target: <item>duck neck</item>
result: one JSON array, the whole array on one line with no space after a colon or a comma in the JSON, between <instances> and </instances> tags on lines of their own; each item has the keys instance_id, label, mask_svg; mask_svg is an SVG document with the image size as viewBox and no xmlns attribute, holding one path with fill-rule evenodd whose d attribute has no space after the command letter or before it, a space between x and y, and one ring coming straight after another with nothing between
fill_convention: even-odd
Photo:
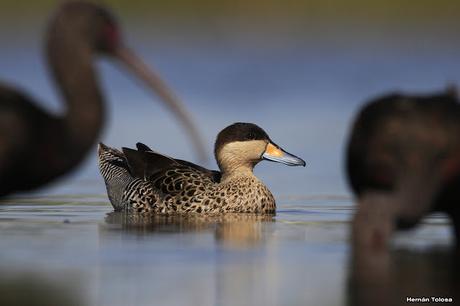
<instances>
[{"instance_id":1,"label":"duck neck","mask_svg":"<svg viewBox=\"0 0 460 306\"><path fill-rule=\"evenodd\" d=\"M253 169L255 165L255 164L251 163L247 162L249 163L227 163L221 164L219 165L222 173L222 182L223 182L234 179L234 178L247 177L254 177Z\"/></svg>"},{"instance_id":2,"label":"duck neck","mask_svg":"<svg viewBox=\"0 0 460 306\"><path fill-rule=\"evenodd\" d=\"M65 141L63 140L64 145L59 149L65 151L69 160L81 159L94 143L99 135L104 119L104 113L103 96L99 88L98 82L93 63L94 50L89 43L81 39L74 37L68 33L62 33L57 29L48 36L47 52L48 59L53 77L66 104L66 111L62 119Z\"/></svg>"}]
</instances>

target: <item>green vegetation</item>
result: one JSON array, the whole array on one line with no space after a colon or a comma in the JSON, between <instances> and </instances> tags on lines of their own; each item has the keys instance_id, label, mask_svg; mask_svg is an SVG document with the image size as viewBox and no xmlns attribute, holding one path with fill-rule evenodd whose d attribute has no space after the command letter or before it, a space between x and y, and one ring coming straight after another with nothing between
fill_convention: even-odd
<instances>
[{"instance_id":1,"label":"green vegetation","mask_svg":"<svg viewBox=\"0 0 460 306\"><path fill-rule=\"evenodd\" d=\"M343 19L347 20L364 19L370 22L417 20L422 21L432 21L459 20L460 14L460 1L452 0L421 0L415 1L385 0L368 1L362 0L336 1L326 0L228 0L213 1L209 0L176 0L160 1L138 0L134 1L118 0L106 0L102 2L127 15L144 16L151 18L205 18L214 19L231 17L244 19L252 18L254 22L260 22L267 23L271 18L288 22L297 22L311 20L330 20ZM2 0L0 7L0 16L28 15L41 14L52 9L61 1L51 0L21 1L15 0Z\"/></svg>"}]
</instances>

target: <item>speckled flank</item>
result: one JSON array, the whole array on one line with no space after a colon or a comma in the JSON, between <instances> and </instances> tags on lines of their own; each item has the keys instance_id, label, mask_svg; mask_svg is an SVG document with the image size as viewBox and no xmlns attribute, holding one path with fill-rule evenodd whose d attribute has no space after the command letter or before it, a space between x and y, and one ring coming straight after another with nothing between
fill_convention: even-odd
<instances>
[{"instance_id":1,"label":"speckled flank","mask_svg":"<svg viewBox=\"0 0 460 306\"><path fill-rule=\"evenodd\" d=\"M191 212L204 213L220 213L233 212L256 213L273 213L275 210L275 201L269 190L254 176L238 176L218 183L213 181L196 170L190 167L179 167L173 170L168 170L165 175L154 183L157 190L161 190L164 205L160 205L162 213L176 212L183 213Z\"/></svg>"}]
</instances>

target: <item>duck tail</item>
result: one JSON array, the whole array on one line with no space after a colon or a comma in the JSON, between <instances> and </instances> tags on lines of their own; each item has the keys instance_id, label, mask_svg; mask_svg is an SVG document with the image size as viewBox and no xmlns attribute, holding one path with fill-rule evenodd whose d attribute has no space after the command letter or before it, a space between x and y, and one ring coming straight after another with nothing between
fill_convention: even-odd
<instances>
[{"instance_id":1,"label":"duck tail","mask_svg":"<svg viewBox=\"0 0 460 306\"><path fill-rule=\"evenodd\" d=\"M98 148L98 158L99 170L105 182L109 199L116 210L121 208L124 204L122 200L123 193L126 187L133 179L133 178L130 174L126 159L123 153L117 149L111 148L102 143L99 143Z\"/></svg>"},{"instance_id":2,"label":"duck tail","mask_svg":"<svg viewBox=\"0 0 460 306\"><path fill-rule=\"evenodd\" d=\"M108 147L102 143L99 143L98 148L98 159L99 169L101 173L105 180L110 179L110 177L117 173L113 173L116 169L128 171L128 166L124 154L120 151L116 149Z\"/></svg>"}]
</instances>

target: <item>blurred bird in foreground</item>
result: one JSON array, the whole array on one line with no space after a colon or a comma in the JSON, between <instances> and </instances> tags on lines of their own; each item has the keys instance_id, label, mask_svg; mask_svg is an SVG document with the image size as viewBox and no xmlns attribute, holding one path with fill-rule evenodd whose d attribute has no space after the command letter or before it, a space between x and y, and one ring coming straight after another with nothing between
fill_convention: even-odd
<instances>
[{"instance_id":1,"label":"blurred bird in foreground","mask_svg":"<svg viewBox=\"0 0 460 306\"><path fill-rule=\"evenodd\" d=\"M107 9L98 5L82 1L64 3L51 18L46 38L47 59L59 92L66 104L66 112L60 116L52 115L41 108L28 95L14 88L0 84L0 197L16 192L30 191L55 180L61 176L74 170L82 161L98 139L105 119L104 98L99 86L94 64L96 55L104 55L118 60L151 87L180 120L189 134L201 158L205 157L204 148L201 139L189 115L182 104L156 73L152 71L131 51L123 43L120 30L115 19Z\"/></svg>"},{"instance_id":2,"label":"blurred bird in foreground","mask_svg":"<svg viewBox=\"0 0 460 306\"><path fill-rule=\"evenodd\" d=\"M453 222L457 243L460 237L460 104L454 89L446 92L424 96L397 94L386 95L371 101L360 112L352 128L347 150L346 165L350 185L357 197L358 207L354 218L352 235L355 246L385 247L394 229L405 229L415 227L426 214L437 211L447 213Z\"/></svg>"}]
</instances>

